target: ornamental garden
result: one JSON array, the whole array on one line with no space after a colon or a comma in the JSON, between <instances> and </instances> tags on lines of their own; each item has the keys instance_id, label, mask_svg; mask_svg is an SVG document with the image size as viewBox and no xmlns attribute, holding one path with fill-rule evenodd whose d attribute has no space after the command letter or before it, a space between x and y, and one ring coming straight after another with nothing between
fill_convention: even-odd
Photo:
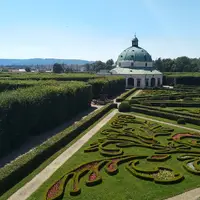
<instances>
[{"instance_id":1,"label":"ornamental garden","mask_svg":"<svg viewBox=\"0 0 200 200\"><path fill-rule=\"evenodd\" d=\"M107 124L82 148L65 164L37 191L29 199L44 199L42 195L45 195L45 199L49 200L60 199L91 199L91 196L100 199L108 199L112 198L119 199L125 199L129 197L136 199L162 199L167 196L185 191L185 187L195 187L200 183L199 178L200 170L199 166L200 160L200 153L199 149L200 145L200 134L193 132L187 132L180 128L173 128L149 121L139 119L132 114L118 114Z\"/></svg>"},{"instance_id":2,"label":"ornamental garden","mask_svg":"<svg viewBox=\"0 0 200 200\"><path fill-rule=\"evenodd\" d=\"M6 165L0 167L0 200L7 199L24 186L53 161L93 128L100 125L105 118L114 112L117 113L108 121L82 146L48 179L29 196L27 200L62 200L66 199L75 200L103 199L107 200L114 199L119 200L124 199L145 200L165 199L195 188L200 186L200 105L200 89L193 87L176 87L172 89L157 88L140 90L136 88L125 91L125 80L120 77L101 77L89 74L62 74L58 75L48 74L17 74L1 73L0 80L0 160L21 147L32 137L41 135L45 132L53 129L69 121L78 114L86 111L90 108L92 100L98 101L103 96L109 100L107 104L89 114L75 123L69 126Z\"/></svg>"}]
</instances>

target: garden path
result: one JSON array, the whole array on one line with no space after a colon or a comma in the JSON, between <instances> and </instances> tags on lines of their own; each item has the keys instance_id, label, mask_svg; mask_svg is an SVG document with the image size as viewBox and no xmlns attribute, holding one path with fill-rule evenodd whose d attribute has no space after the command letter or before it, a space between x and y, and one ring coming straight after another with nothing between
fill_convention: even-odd
<instances>
[{"instance_id":1,"label":"garden path","mask_svg":"<svg viewBox=\"0 0 200 200\"><path fill-rule=\"evenodd\" d=\"M196 188L196 189L191 190L187 192L181 194L173 197L171 198L165 199L168 200L200 200L200 188Z\"/></svg>"},{"instance_id":2,"label":"garden path","mask_svg":"<svg viewBox=\"0 0 200 200\"><path fill-rule=\"evenodd\" d=\"M56 170L60 167L74 154L94 135L117 113L117 110L114 110L100 121L97 125L90 130L82 137L66 150L44 169L34 177L31 181L27 183L10 197L9 196L8 200L25 200L43 184Z\"/></svg>"}]
</instances>

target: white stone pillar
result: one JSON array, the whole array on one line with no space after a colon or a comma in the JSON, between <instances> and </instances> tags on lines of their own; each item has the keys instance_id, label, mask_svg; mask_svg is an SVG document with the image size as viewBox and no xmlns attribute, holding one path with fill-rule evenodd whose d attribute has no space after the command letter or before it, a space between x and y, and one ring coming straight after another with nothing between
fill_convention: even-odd
<instances>
[{"instance_id":1,"label":"white stone pillar","mask_svg":"<svg viewBox=\"0 0 200 200\"><path fill-rule=\"evenodd\" d=\"M155 78L155 87L158 87L158 78Z\"/></svg>"},{"instance_id":2,"label":"white stone pillar","mask_svg":"<svg viewBox=\"0 0 200 200\"><path fill-rule=\"evenodd\" d=\"M149 77L148 83L149 81L148 86L149 87L151 87L151 78L153 77Z\"/></svg>"},{"instance_id":3,"label":"white stone pillar","mask_svg":"<svg viewBox=\"0 0 200 200\"><path fill-rule=\"evenodd\" d=\"M145 88L146 84L146 81L145 77L143 78L141 78L141 87L144 88Z\"/></svg>"},{"instance_id":4,"label":"white stone pillar","mask_svg":"<svg viewBox=\"0 0 200 200\"><path fill-rule=\"evenodd\" d=\"M128 86L128 77L126 77L126 89Z\"/></svg>"},{"instance_id":5,"label":"white stone pillar","mask_svg":"<svg viewBox=\"0 0 200 200\"><path fill-rule=\"evenodd\" d=\"M163 84L163 77L160 77L160 83L162 87Z\"/></svg>"},{"instance_id":6,"label":"white stone pillar","mask_svg":"<svg viewBox=\"0 0 200 200\"><path fill-rule=\"evenodd\" d=\"M132 77L134 78L134 86L136 89L137 85L137 78Z\"/></svg>"}]
</instances>

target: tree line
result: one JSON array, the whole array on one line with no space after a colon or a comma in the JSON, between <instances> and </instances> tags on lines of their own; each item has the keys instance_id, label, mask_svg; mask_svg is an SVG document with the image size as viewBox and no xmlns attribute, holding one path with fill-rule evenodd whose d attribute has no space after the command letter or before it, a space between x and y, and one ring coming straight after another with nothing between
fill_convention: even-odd
<instances>
[{"instance_id":1,"label":"tree line","mask_svg":"<svg viewBox=\"0 0 200 200\"><path fill-rule=\"evenodd\" d=\"M175 59L166 58L168 59L162 59L160 58L154 61L154 67L160 71L163 72L199 72L200 70L200 58L189 58L185 56L181 56L183 57L179 57Z\"/></svg>"},{"instance_id":2,"label":"tree line","mask_svg":"<svg viewBox=\"0 0 200 200\"><path fill-rule=\"evenodd\" d=\"M97 72L101 70L109 70L113 69L113 65L114 63L113 59L109 59L108 61L104 62L101 61L97 61L92 63L88 63L84 65L81 66L84 68L84 71L91 72ZM68 67L66 69L64 65L64 64L55 63L53 66L53 72L56 73L69 72L73 72L73 68Z\"/></svg>"}]
</instances>

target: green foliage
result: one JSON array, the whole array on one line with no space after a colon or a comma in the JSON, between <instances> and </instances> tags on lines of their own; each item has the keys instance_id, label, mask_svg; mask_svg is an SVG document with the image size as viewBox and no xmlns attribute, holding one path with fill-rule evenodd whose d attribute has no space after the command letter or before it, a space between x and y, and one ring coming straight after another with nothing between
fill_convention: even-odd
<instances>
[{"instance_id":1,"label":"green foliage","mask_svg":"<svg viewBox=\"0 0 200 200\"><path fill-rule=\"evenodd\" d=\"M186 122L185 123L185 119L181 118L178 118L177 121L178 124L185 124Z\"/></svg>"},{"instance_id":2,"label":"green foliage","mask_svg":"<svg viewBox=\"0 0 200 200\"><path fill-rule=\"evenodd\" d=\"M92 95L91 90L91 86L85 83L81 82L68 82L64 84L55 85L51 85L43 87L39 86L30 87L25 89L19 89L15 91L4 92L0 94L0 127L1 131L0 140L0 156L4 155L15 148L19 146L24 142L29 135L39 134L47 130L51 129L69 119L73 116L79 112L84 110L90 106L91 99Z\"/></svg>"},{"instance_id":3,"label":"green foliage","mask_svg":"<svg viewBox=\"0 0 200 200\"><path fill-rule=\"evenodd\" d=\"M175 59L164 59L158 58L160 59L155 60L154 65L155 68L163 72L179 72L180 75L180 72L199 72L200 68L200 59L193 58L189 58L185 56L181 57L179 57Z\"/></svg>"},{"instance_id":4,"label":"green foliage","mask_svg":"<svg viewBox=\"0 0 200 200\"><path fill-rule=\"evenodd\" d=\"M101 94L105 94L109 96L108 97L114 96L124 91L125 89L125 79L121 77L117 77L111 76L110 77L94 79L93 80L89 80L88 83L92 85L92 88L93 98L99 98Z\"/></svg>"},{"instance_id":5,"label":"green foliage","mask_svg":"<svg viewBox=\"0 0 200 200\"><path fill-rule=\"evenodd\" d=\"M132 99L128 101L130 102L128 103L133 104L140 104L140 101L133 99Z\"/></svg>"},{"instance_id":6,"label":"green foliage","mask_svg":"<svg viewBox=\"0 0 200 200\"><path fill-rule=\"evenodd\" d=\"M184 97L184 101L188 101L192 100L192 97Z\"/></svg>"},{"instance_id":7,"label":"green foliage","mask_svg":"<svg viewBox=\"0 0 200 200\"><path fill-rule=\"evenodd\" d=\"M119 106L119 108L118 108L120 112L130 112L130 110L131 106L130 106L129 102L122 102Z\"/></svg>"},{"instance_id":8,"label":"green foliage","mask_svg":"<svg viewBox=\"0 0 200 200\"><path fill-rule=\"evenodd\" d=\"M64 71L64 69L62 65L58 63L55 63L53 66L53 72L56 73L63 73Z\"/></svg>"},{"instance_id":9,"label":"green foliage","mask_svg":"<svg viewBox=\"0 0 200 200\"><path fill-rule=\"evenodd\" d=\"M30 67L26 67L25 70L27 72L31 72L31 68Z\"/></svg>"},{"instance_id":10,"label":"green foliage","mask_svg":"<svg viewBox=\"0 0 200 200\"><path fill-rule=\"evenodd\" d=\"M161 104L160 107L162 108L166 108L166 104Z\"/></svg>"},{"instance_id":11,"label":"green foliage","mask_svg":"<svg viewBox=\"0 0 200 200\"><path fill-rule=\"evenodd\" d=\"M122 102L123 101L128 97L134 93L137 89L138 88L133 88L129 90L120 95L116 100L116 102Z\"/></svg>"},{"instance_id":12,"label":"green foliage","mask_svg":"<svg viewBox=\"0 0 200 200\"><path fill-rule=\"evenodd\" d=\"M151 103L146 101L142 101L144 102L141 102L141 105L147 106L151 106Z\"/></svg>"},{"instance_id":13,"label":"green foliage","mask_svg":"<svg viewBox=\"0 0 200 200\"><path fill-rule=\"evenodd\" d=\"M82 73L64 73L60 74L52 73L1 73L0 76L0 80L36 80L49 80L66 81L87 81L90 79L98 78L96 74Z\"/></svg>"},{"instance_id":14,"label":"green foliage","mask_svg":"<svg viewBox=\"0 0 200 200\"><path fill-rule=\"evenodd\" d=\"M44 81L28 80L29 81L25 80L0 80L0 92L11 90L15 90L19 88L25 88L38 85L44 86L49 85L56 85L63 84L63 82L62 81L58 82L57 82L53 80L49 81L51 80Z\"/></svg>"},{"instance_id":15,"label":"green foliage","mask_svg":"<svg viewBox=\"0 0 200 200\"><path fill-rule=\"evenodd\" d=\"M7 165L0 169L0 195L2 194L28 175L43 162L56 152L58 151L75 138L99 119L113 108L115 108L116 104L109 104L93 113L80 121L74 125L71 126L47 140L42 144L25 154L19 157L18 158Z\"/></svg>"},{"instance_id":16,"label":"green foliage","mask_svg":"<svg viewBox=\"0 0 200 200\"><path fill-rule=\"evenodd\" d=\"M199 119L194 117L195 116L184 115L180 113L178 114L175 112L164 110L162 110L155 108L145 106L137 105L137 108L136 106L132 106L131 109L131 111L138 112L145 114L154 116L159 117L161 117L172 120L177 120L179 118L184 118L184 120L188 123L194 124L196 125L200 125L200 121Z\"/></svg>"}]
</instances>

